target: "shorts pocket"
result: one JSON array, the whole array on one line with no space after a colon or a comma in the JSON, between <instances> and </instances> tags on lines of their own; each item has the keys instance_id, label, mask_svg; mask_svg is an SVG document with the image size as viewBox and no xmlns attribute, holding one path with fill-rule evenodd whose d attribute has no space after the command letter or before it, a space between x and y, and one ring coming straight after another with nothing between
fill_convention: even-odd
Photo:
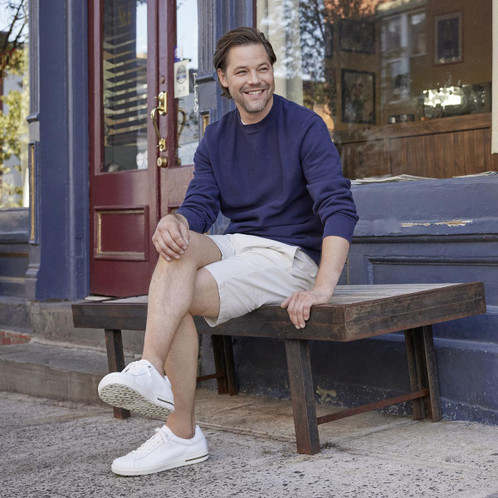
<instances>
[{"instance_id":1,"label":"shorts pocket","mask_svg":"<svg viewBox=\"0 0 498 498\"><path fill-rule=\"evenodd\" d=\"M298 277L303 278L309 281L313 286L315 281L318 270L318 266L316 264L302 249L298 249L295 255L292 269L292 273Z\"/></svg>"}]
</instances>

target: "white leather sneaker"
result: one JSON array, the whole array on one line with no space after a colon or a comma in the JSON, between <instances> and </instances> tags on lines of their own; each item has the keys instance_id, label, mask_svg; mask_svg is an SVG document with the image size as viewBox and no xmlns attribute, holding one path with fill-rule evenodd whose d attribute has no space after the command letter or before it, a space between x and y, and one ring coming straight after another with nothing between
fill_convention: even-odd
<instances>
[{"instance_id":1,"label":"white leather sneaker","mask_svg":"<svg viewBox=\"0 0 498 498\"><path fill-rule=\"evenodd\" d=\"M105 402L115 407L124 408L148 417L165 419L174 409L174 400L170 382L166 376L162 377L149 361L143 359L131 363L121 372L110 373L101 380L98 387L99 396Z\"/></svg>"},{"instance_id":2,"label":"white leather sneaker","mask_svg":"<svg viewBox=\"0 0 498 498\"><path fill-rule=\"evenodd\" d=\"M209 455L206 439L200 428L196 425L195 432L193 439L184 439L177 437L168 427L164 426L155 430L156 434L148 440L137 449L120 458L115 459L111 468L114 473L123 476L133 476L151 474L178 467L199 463L208 459Z\"/></svg>"}]
</instances>

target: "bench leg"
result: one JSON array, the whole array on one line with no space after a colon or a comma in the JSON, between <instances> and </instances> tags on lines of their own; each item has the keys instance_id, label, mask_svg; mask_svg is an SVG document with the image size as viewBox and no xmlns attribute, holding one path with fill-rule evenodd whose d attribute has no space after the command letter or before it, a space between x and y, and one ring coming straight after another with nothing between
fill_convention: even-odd
<instances>
[{"instance_id":1,"label":"bench leg","mask_svg":"<svg viewBox=\"0 0 498 498\"><path fill-rule=\"evenodd\" d=\"M428 415L435 421L442 420L438 379L432 332L432 326L425 326L419 328L411 329L405 331L405 341L407 350L408 368L410 380L410 385L412 392L424 389L429 389L429 394L426 398L416 399L413 402L413 417L415 420L423 418Z\"/></svg>"},{"instance_id":2,"label":"bench leg","mask_svg":"<svg viewBox=\"0 0 498 498\"><path fill-rule=\"evenodd\" d=\"M411 392L422 390L425 383L422 379L423 371L423 357L421 356L420 339L419 329L410 329L405 331L405 342L407 353L408 370L410 383ZM418 420L424 418L425 414L425 407L422 399L420 398L413 400L413 419Z\"/></svg>"},{"instance_id":3,"label":"bench leg","mask_svg":"<svg viewBox=\"0 0 498 498\"><path fill-rule=\"evenodd\" d=\"M217 386L218 394L224 394L228 393L228 384L226 372L226 361L224 351L223 336L213 335L211 337L211 341L215 366Z\"/></svg>"},{"instance_id":4,"label":"bench leg","mask_svg":"<svg viewBox=\"0 0 498 498\"><path fill-rule=\"evenodd\" d=\"M236 382L235 370L233 353L232 340L231 336L226 336L212 335L211 339L213 351L217 382L218 394L226 394L233 395L238 394L238 390ZM207 376L208 379L213 376ZM201 379L206 381L206 378Z\"/></svg>"},{"instance_id":5,"label":"bench leg","mask_svg":"<svg viewBox=\"0 0 498 498\"><path fill-rule=\"evenodd\" d=\"M305 454L315 454L320 452L320 446L311 368L309 352L309 343L305 340L293 340L287 339L285 343L288 370L297 446L297 452Z\"/></svg>"},{"instance_id":6,"label":"bench leg","mask_svg":"<svg viewBox=\"0 0 498 498\"><path fill-rule=\"evenodd\" d=\"M234 358L233 354L232 337L230 336L223 336L223 349L225 364L225 369L229 395L234 395L238 394L238 389L236 381L235 370Z\"/></svg>"},{"instance_id":7,"label":"bench leg","mask_svg":"<svg viewBox=\"0 0 498 498\"><path fill-rule=\"evenodd\" d=\"M121 330L117 329L105 329L105 339L107 352L109 371L114 372L123 370L125 366ZM113 407L115 418L124 419L130 417L130 411L122 408Z\"/></svg>"},{"instance_id":8,"label":"bench leg","mask_svg":"<svg viewBox=\"0 0 498 498\"><path fill-rule=\"evenodd\" d=\"M432 328L431 326L424 326L422 331L423 339L423 345L425 354L427 374L428 386L430 393L430 404L431 417L433 422L440 421L442 418L442 414L440 398L439 384L437 370L437 365L434 346Z\"/></svg>"}]
</instances>

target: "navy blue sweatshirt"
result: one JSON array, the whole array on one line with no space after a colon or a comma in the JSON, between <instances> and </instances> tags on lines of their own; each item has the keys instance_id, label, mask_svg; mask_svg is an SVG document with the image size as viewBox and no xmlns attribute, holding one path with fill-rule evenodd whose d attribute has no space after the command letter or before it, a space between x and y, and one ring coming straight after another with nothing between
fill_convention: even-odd
<instances>
[{"instance_id":1,"label":"navy blue sweatshirt","mask_svg":"<svg viewBox=\"0 0 498 498\"><path fill-rule=\"evenodd\" d=\"M351 240L358 217L350 189L350 182L342 176L340 158L323 120L314 112L274 94L273 106L268 115L256 124L244 125L237 110L228 113L220 120L208 126L194 157L194 176L188 188L185 199L178 211L188 220L190 229L200 233L206 232L214 222L220 210L231 221L225 233L240 233L264 237L300 247L318 263L320 258L322 237L333 235Z\"/></svg>"}]
</instances>

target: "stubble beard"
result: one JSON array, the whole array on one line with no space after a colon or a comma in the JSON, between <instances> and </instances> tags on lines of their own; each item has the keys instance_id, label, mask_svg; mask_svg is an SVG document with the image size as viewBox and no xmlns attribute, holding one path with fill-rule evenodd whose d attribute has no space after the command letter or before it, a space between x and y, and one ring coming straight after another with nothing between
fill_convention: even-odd
<instances>
[{"instance_id":1,"label":"stubble beard","mask_svg":"<svg viewBox=\"0 0 498 498\"><path fill-rule=\"evenodd\" d=\"M252 114L256 114L261 112L265 109L272 98L274 93L272 88L270 87L265 89L267 92L266 96L263 100L255 102L247 102L243 96L243 93L237 101L247 113Z\"/></svg>"}]
</instances>

